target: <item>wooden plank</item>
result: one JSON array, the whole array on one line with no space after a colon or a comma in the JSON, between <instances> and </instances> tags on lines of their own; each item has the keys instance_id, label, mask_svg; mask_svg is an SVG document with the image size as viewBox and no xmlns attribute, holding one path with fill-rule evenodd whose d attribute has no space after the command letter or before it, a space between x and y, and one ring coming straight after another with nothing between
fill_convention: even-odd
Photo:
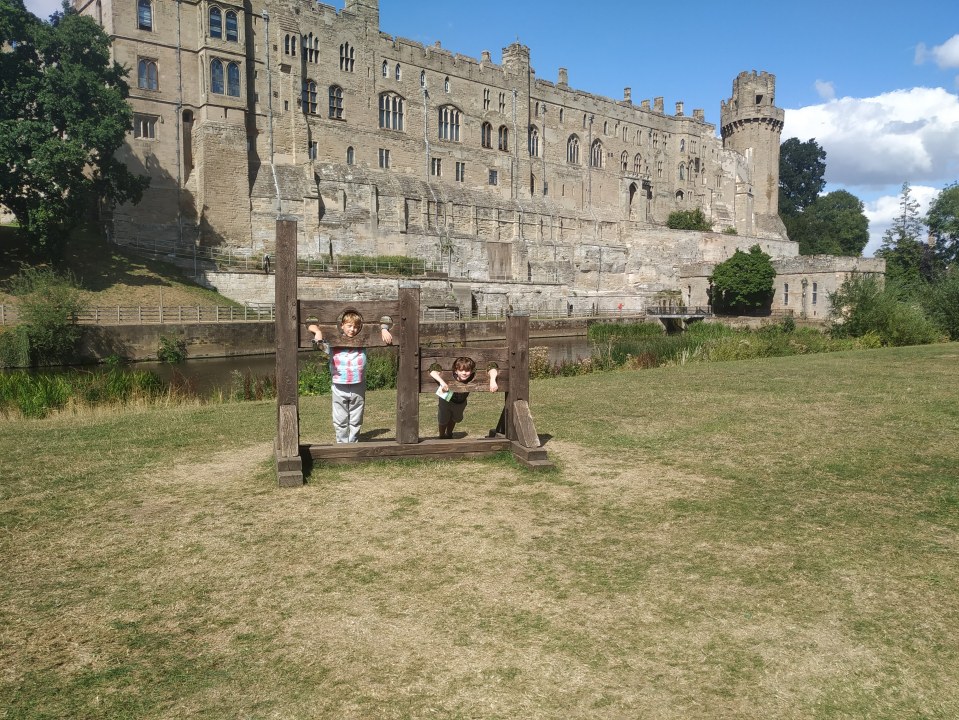
<instances>
[{"instance_id":1,"label":"wooden plank","mask_svg":"<svg viewBox=\"0 0 959 720\"><path fill-rule=\"evenodd\" d=\"M280 471L277 473L278 483L278 487L296 487L304 485L303 473L300 471Z\"/></svg>"},{"instance_id":2,"label":"wooden plank","mask_svg":"<svg viewBox=\"0 0 959 720\"><path fill-rule=\"evenodd\" d=\"M399 366L397 374L396 413L397 423L396 432L397 442L401 444L416 444L419 439L419 379L420 373L419 336L420 289L416 283L402 283L399 288L398 319L394 327L394 343L399 345Z\"/></svg>"},{"instance_id":3,"label":"wooden plank","mask_svg":"<svg viewBox=\"0 0 959 720\"><path fill-rule=\"evenodd\" d=\"M507 347L495 348L457 347L440 348L436 347L420 347L421 364L426 367L436 362L446 369L451 368L453 360L461 356L471 357L476 364L477 368L483 368L491 362L495 362L501 370L508 366L508 351Z\"/></svg>"},{"instance_id":4,"label":"wooden plank","mask_svg":"<svg viewBox=\"0 0 959 720\"><path fill-rule=\"evenodd\" d=\"M506 435L513 440L517 440L518 436L513 417L513 408L516 401L521 400L528 402L529 398L528 315L516 313L508 316L506 326L509 357L510 386L506 404Z\"/></svg>"},{"instance_id":5,"label":"wooden plank","mask_svg":"<svg viewBox=\"0 0 959 720\"><path fill-rule=\"evenodd\" d=\"M278 457L294 457L299 455L299 430L297 409L295 405L280 405L278 412L278 424L277 447Z\"/></svg>"},{"instance_id":6,"label":"wooden plank","mask_svg":"<svg viewBox=\"0 0 959 720\"><path fill-rule=\"evenodd\" d=\"M512 418L517 437L515 439L523 446L529 448L539 447L540 443L530 411L527 401L523 400L515 400L512 405Z\"/></svg>"},{"instance_id":7,"label":"wooden plank","mask_svg":"<svg viewBox=\"0 0 959 720\"><path fill-rule=\"evenodd\" d=\"M523 446L517 442L513 442L511 449L514 455L518 458L529 461L536 460L546 460L548 456L546 450L541 447L529 448Z\"/></svg>"},{"instance_id":8,"label":"wooden plank","mask_svg":"<svg viewBox=\"0 0 959 720\"><path fill-rule=\"evenodd\" d=\"M510 449L512 444L507 438L465 438L456 440L427 439L415 444L404 444L388 441L381 441L327 445L312 445L304 446L304 450L315 460L321 460L325 462L346 461L380 460L394 458L410 458L419 457L426 458L457 457L466 454L492 454Z\"/></svg>"},{"instance_id":9,"label":"wooden plank","mask_svg":"<svg viewBox=\"0 0 959 720\"><path fill-rule=\"evenodd\" d=\"M359 333L351 338L344 336L339 325L317 323L322 331L324 339L330 341L332 345L339 347L388 347L382 340L380 324L376 323L365 323ZM313 323L301 322L299 326L299 347L312 347L313 335L307 328ZM394 336L393 345L397 344Z\"/></svg>"},{"instance_id":10,"label":"wooden plank","mask_svg":"<svg viewBox=\"0 0 959 720\"><path fill-rule=\"evenodd\" d=\"M340 317L346 310L353 310L359 313L363 319L365 324L379 323L381 317L390 316L395 324L399 310L398 301L392 300L360 301L326 300L299 300L300 317L305 321L309 317L314 317L319 320L321 324L327 324L338 327Z\"/></svg>"},{"instance_id":11,"label":"wooden plank","mask_svg":"<svg viewBox=\"0 0 959 720\"><path fill-rule=\"evenodd\" d=\"M456 392L489 392L488 372L477 370L472 381L467 383L457 381L453 376L452 371L441 371L441 375L451 389ZM438 386L421 360L420 383L420 393L435 393ZM504 370L497 375L498 392L507 392L509 385L508 372Z\"/></svg>"}]
</instances>

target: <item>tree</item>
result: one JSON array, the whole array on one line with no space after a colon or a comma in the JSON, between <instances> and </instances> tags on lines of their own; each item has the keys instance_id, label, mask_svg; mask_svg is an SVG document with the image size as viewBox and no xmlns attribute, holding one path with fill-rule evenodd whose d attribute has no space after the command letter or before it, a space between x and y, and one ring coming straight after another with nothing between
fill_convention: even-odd
<instances>
[{"instance_id":1,"label":"tree","mask_svg":"<svg viewBox=\"0 0 959 720\"><path fill-rule=\"evenodd\" d=\"M932 251L937 261L943 266L950 266L956 271L956 263L959 258L959 184L953 183L942 190L931 203L925 221L931 235L936 240Z\"/></svg>"},{"instance_id":2,"label":"tree","mask_svg":"<svg viewBox=\"0 0 959 720\"><path fill-rule=\"evenodd\" d=\"M737 249L731 258L717 265L709 279L712 289L711 301L716 310L738 312L758 309L770 304L773 293L773 285L776 274L771 262L771 256L762 251L759 245L753 245L747 253Z\"/></svg>"},{"instance_id":3,"label":"tree","mask_svg":"<svg viewBox=\"0 0 959 720\"><path fill-rule=\"evenodd\" d=\"M922 242L923 224L918 212L919 204L913 197L909 182L904 182L900 194L900 210L889 229L884 233L882 245L875 255L886 260L886 276L916 293L927 282L931 281L935 275L935 263L928 246Z\"/></svg>"},{"instance_id":4,"label":"tree","mask_svg":"<svg viewBox=\"0 0 959 720\"><path fill-rule=\"evenodd\" d=\"M90 17L83 17L65 6L63 13L54 16L52 24L43 23L26 10L22 0L0 0L0 44L10 49L0 53L0 202L13 212L23 232L51 257L62 251L68 233L97 199L115 203L138 202L149 181L145 176L135 176L113 156L132 127L132 112L125 100L128 93L124 68L110 60L109 38Z\"/></svg>"},{"instance_id":5,"label":"tree","mask_svg":"<svg viewBox=\"0 0 959 720\"><path fill-rule=\"evenodd\" d=\"M667 219L667 227L673 229L708 231L712 229L702 210L697 208L691 211L675 211L670 213Z\"/></svg>"},{"instance_id":6,"label":"tree","mask_svg":"<svg viewBox=\"0 0 959 720\"><path fill-rule=\"evenodd\" d=\"M781 144L780 153L779 184L779 211L783 219L799 214L815 201L825 186L826 152L813 138L803 142L795 138L790 138Z\"/></svg>"},{"instance_id":7,"label":"tree","mask_svg":"<svg viewBox=\"0 0 959 720\"><path fill-rule=\"evenodd\" d=\"M875 335L883 345L899 346L926 344L938 341L940 337L940 329L927 316L920 304L913 299L911 290L895 280L883 281L877 276L854 273L844 281L837 291L829 294L830 306L830 332L835 337L862 337L869 334Z\"/></svg>"},{"instance_id":8,"label":"tree","mask_svg":"<svg viewBox=\"0 0 959 720\"><path fill-rule=\"evenodd\" d=\"M824 254L859 257L868 241L868 220L863 211L863 203L855 196L844 190L837 190L815 199L802 213L784 218L790 239L798 242L801 255Z\"/></svg>"}]
</instances>

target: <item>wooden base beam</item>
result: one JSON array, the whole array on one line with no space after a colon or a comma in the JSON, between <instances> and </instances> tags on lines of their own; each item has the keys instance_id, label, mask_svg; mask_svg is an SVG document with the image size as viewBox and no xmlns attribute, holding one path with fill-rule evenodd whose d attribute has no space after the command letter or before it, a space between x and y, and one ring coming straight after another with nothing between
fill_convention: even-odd
<instances>
[{"instance_id":1,"label":"wooden base beam","mask_svg":"<svg viewBox=\"0 0 959 720\"><path fill-rule=\"evenodd\" d=\"M349 463L366 461L416 458L421 459L456 459L488 456L511 449L512 442L505 438L466 438L462 439L426 439L414 444L401 444L394 441L380 441L326 445L301 445L301 451L310 456L313 460L328 463Z\"/></svg>"}]
</instances>

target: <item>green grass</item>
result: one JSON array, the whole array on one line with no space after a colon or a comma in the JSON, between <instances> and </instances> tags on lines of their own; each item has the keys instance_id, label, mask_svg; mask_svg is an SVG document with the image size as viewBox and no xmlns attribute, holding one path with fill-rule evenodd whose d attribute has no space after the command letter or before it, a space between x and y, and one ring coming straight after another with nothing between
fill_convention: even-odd
<instances>
[{"instance_id":1,"label":"green grass","mask_svg":"<svg viewBox=\"0 0 959 720\"><path fill-rule=\"evenodd\" d=\"M276 408L269 402L142 409L0 423L0 629L0 703L9 718L349 718L953 718L959 716L959 385L954 381L959 345L946 344L603 373L533 382L531 408L558 470L532 475L505 458L449 463L403 462L317 469L302 490L278 490L269 464ZM303 439L330 441L328 396L301 400ZM396 405L392 391L370 392L365 432L390 436ZM463 428L480 435L494 422L502 397L473 394ZM434 433L435 399L423 396L422 435Z\"/></svg>"}]
</instances>

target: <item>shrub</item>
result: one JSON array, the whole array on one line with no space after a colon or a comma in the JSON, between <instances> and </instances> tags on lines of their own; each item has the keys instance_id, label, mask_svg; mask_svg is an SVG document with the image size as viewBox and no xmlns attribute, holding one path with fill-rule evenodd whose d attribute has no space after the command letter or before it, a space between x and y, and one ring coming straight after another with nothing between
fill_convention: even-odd
<instances>
[{"instance_id":1,"label":"shrub","mask_svg":"<svg viewBox=\"0 0 959 720\"><path fill-rule=\"evenodd\" d=\"M932 343L939 339L940 330L925 314L921 306L910 298L910 292L901 284L891 281L884 284L875 276L855 274L845 280L838 290L830 295L830 333L837 338L857 338L871 332L879 336L883 345L900 346Z\"/></svg>"},{"instance_id":2,"label":"shrub","mask_svg":"<svg viewBox=\"0 0 959 720\"><path fill-rule=\"evenodd\" d=\"M773 293L773 285L776 273L771 261L771 256L762 251L758 244L752 246L747 254L737 249L729 259L717 265L709 279L712 286L712 304L719 311L743 312L769 306Z\"/></svg>"},{"instance_id":3,"label":"shrub","mask_svg":"<svg viewBox=\"0 0 959 720\"><path fill-rule=\"evenodd\" d=\"M159 340L159 346L157 352L157 357L160 362L171 364L177 364L183 362L186 358L187 354L186 349L186 342L182 339L170 338L166 336L161 336Z\"/></svg>"},{"instance_id":4,"label":"shrub","mask_svg":"<svg viewBox=\"0 0 959 720\"><path fill-rule=\"evenodd\" d=\"M0 342L4 346L0 353L5 366L20 365L53 365L69 363L73 358L83 330L77 325L77 317L84 307L79 290L72 276L68 274L61 275L46 267L25 267L8 281L8 289L17 299L20 325L13 338Z\"/></svg>"},{"instance_id":5,"label":"shrub","mask_svg":"<svg viewBox=\"0 0 959 720\"><path fill-rule=\"evenodd\" d=\"M954 267L929 289L928 293L922 298L922 303L930 319L953 341L959 340L959 268Z\"/></svg>"},{"instance_id":6,"label":"shrub","mask_svg":"<svg viewBox=\"0 0 959 720\"><path fill-rule=\"evenodd\" d=\"M712 229L710 224L703 213L699 208L691 211L675 211L669 214L667 221L667 227L671 229L709 231Z\"/></svg>"}]
</instances>

